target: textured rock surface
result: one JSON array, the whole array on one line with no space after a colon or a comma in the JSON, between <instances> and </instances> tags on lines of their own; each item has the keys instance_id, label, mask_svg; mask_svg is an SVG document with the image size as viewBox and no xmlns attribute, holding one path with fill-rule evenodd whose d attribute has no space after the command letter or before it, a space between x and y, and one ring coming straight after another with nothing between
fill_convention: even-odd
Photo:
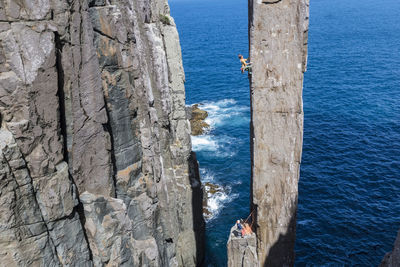
<instances>
[{"instance_id":1,"label":"textured rock surface","mask_svg":"<svg viewBox=\"0 0 400 267\"><path fill-rule=\"evenodd\" d=\"M184 77L178 34L167 3L163 0L81 1L54 0L28 1L0 0L0 112L1 118L0 141L0 222L0 260L4 265L77 266L116 266L126 264L130 266L194 266L202 261L204 221L202 214L202 194L195 155L191 152L190 127L185 111Z\"/></svg>"},{"instance_id":2,"label":"textured rock surface","mask_svg":"<svg viewBox=\"0 0 400 267\"><path fill-rule=\"evenodd\" d=\"M387 253L382 261L380 265L380 267L393 267L400 266L400 231L399 229L397 236L392 252Z\"/></svg>"},{"instance_id":3,"label":"textured rock surface","mask_svg":"<svg viewBox=\"0 0 400 267\"><path fill-rule=\"evenodd\" d=\"M255 233L252 233L243 237L238 236L237 231L238 231L236 225L231 228L229 239L227 244L228 262L228 267L251 267L258 266L258 261L256 249L256 242L257 242Z\"/></svg>"},{"instance_id":4,"label":"textured rock surface","mask_svg":"<svg viewBox=\"0 0 400 267\"><path fill-rule=\"evenodd\" d=\"M210 126L209 124L205 122L205 120L208 116L208 112L199 108L199 104L195 104L190 107L187 107L186 110L187 115L190 122L191 128L191 135L195 136L203 134Z\"/></svg>"},{"instance_id":5,"label":"textured rock surface","mask_svg":"<svg viewBox=\"0 0 400 267\"><path fill-rule=\"evenodd\" d=\"M252 74L250 78L251 96L251 111L252 185L251 194L254 225L257 238L257 251L260 266L289 266L294 264L294 249L299 171L302 148L303 118L302 95L303 73L306 69L307 49L308 15L309 0L281 0L277 1L257 0L249 0L249 28L250 56L252 64Z\"/></svg>"}]
</instances>

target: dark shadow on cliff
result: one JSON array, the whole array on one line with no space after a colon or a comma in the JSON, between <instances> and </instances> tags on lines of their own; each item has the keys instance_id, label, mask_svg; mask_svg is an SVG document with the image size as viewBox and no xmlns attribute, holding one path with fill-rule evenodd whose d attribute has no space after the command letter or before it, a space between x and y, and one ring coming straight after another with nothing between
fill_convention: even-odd
<instances>
[{"instance_id":1,"label":"dark shadow on cliff","mask_svg":"<svg viewBox=\"0 0 400 267\"><path fill-rule=\"evenodd\" d=\"M397 237L394 244L393 250L390 252L386 253L379 267L393 267L400 266L400 229L397 234Z\"/></svg>"},{"instance_id":2,"label":"dark shadow on cliff","mask_svg":"<svg viewBox=\"0 0 400 267\"><path fill-rule=\"evenodd\" d=\"M205 250L205 221L203 215L203 189L201 184L199 171L199 167L195 152L192 151L189 158L189 177L192 190L192 200L193 222L193 229L195 233L196 245L196 254L197 266L202 266L204 262Z\"/></svg>"},{"instance_id":3,"label":"dark shadow on cliff","mask_svg":"<svg viewBox=\"0 0 400 267\"><path fill-rule=\"evenodd\" d=\"M297 201L292 207L291 214L291 218L285 235L280 234L278 239L271 248L269 252L268 256L265 260L264 267L294 266L295 258L295 250L294 252L296 233L296 228L297 206Z\"/></svg>"}]
</instances>

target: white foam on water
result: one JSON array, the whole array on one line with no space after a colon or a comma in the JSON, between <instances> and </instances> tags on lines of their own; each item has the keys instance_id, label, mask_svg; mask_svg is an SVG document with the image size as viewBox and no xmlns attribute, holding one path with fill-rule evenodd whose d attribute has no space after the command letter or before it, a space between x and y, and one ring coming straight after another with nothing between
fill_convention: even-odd
<instances>
[{"instance_id":1,"label":"white foam on water","mask_svg":"<svg viewBox=\"0 0 400 267\"><path fill-rule=\"evenodd\" d=\"M213 136L207 135L202 135L198 136L193 136L191 137L192 143L192 147L194 151L217 151L218 147L219 147L216 141L214 139L213 141Z\"/></svg>"},{"instance_id":2,"label":"white foam on water","mask_svg":"<svg viewBox=\"0 0 400 267\"><path fill-rule=\"evenodd\" d=\"M225 206L228 203L232 201L238 197L240 195L236 194L230 194L230 189L224 188L225 191L215 193L214 195L210 196L207 200L207 205L208 209L211 214L207 216L206 221L209 221L216 217L221 211Z\"/></svg>"},{"instance_id":3,"label":"white foam on water","mask_svg":"<svg viewBox=\"0 0 400 267\"><path fill-rule=\"evenodd\" d=\"M192 147L193 151L198 152L212 152L211 157L216 157L220 158L233 157L238 152L234 150L234 146L242 141L232 137L226 136L217 136L205 134L206 135L195 136L191 136L192 143Z\"/></svg>"},{"instance_id":4,"label":"white foam on water","mask_svg":"<svg viewBox=\"0 0 400 267\"><path fill-rule=\"evenodd\" d=\"M297 224L302 225L314 224L313 223L313 221L312 220L304 219L306 220L297 221Z\"/></svg>"},{"instance_id":5,"label":"white foam on water","mask_svg":"<svg viewBox=\"0 0 400 267\"><path fill-rule=\"evenodd\" d=\"M214 180L215 175L210 171L204 168L199 168L201 179L201 180L203 183L206 182L213 182Z\"/></svg>"},{"instance_id":6,"label":"white foam on water","mask_svg":"<svg viewBox=\"0 0 400 267\"><path fill-rule=\"evenodd\" d=\"M210 214L205 214L205 219L207 222L211 220L217 216L227 203L231 202L239 196L238 194L231 194L231 186L222 186L216 182L215 175L209 170L204 168L200 168L201 179L204 186L207 187L206 183L211 183L216 187L218 191L213 194L211 194L208 190L207 195L207 209Z\"/></svg>"},{"instance_id":7,"label":"white foam on water","mask_svg":"<svg viewBox=\"0 0 400 267\"><path fill-rule=\"evenodd\" d=\"M214 217L215 215L220 209L222 205L220 203L228 199L228 195L222 192L216 192L212 197L208 199L207 203L209 210L213 213Z\"/></svg>"},{"instance_id":8,"label":"white foam on water","mask_svg":"<svg viewBox=\"0 0 400 267\"><path fill-rule=\"evenodd\" d=\"M204 102L198 105L200 108L208 112L208 116L204 121L209 124L212 129L219 126L229 123L233 123L236 125L249 122L249 118L245 117L245 112L250 109L246 106L238 106L236 101L233 99L225 99L220 101L212 102Z\"/></svg>"},{"instance_id":9,"label":"white foam on water","mask_svg":"<svg viewBox=\"0 0 400 267\"><path fill-rule=\"evenodd\" d=\"M197 152L208 153L207 157L217 157L222 158L233 157L237 152L237 146L242 140L225 135L213 135L213 130L219 127L223 127L227 124L237 126L243 125L245 123L249 123L250 120L246 114L250 109L246 106L238 106L236 101L232 99L225 99L214 102L204 102L198 105L200 108L208 112L208 116L205 121L210 125L210 130L202 135L198 136L192 136L192 149ZM209 221L216 217L226 205L228 203L239 197L239 194L231 194L231 186L223 186L217 182L219 181L212 172L204 168L200 168L201 180L203 184L207 183L211 183L213 188L218 191L213 194L210 193L210 188L207 188L207 214L204 214L206 221ZM240 185L241 181L233 183Z\"/></svg>"}]
</instances>

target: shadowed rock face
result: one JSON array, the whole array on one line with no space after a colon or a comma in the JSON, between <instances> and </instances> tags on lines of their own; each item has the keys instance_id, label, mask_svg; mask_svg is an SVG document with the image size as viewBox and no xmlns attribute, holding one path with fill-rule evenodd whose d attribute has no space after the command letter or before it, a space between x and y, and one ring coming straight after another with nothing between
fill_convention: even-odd
<instances>
[{"instance_id":1,"label":"shadowed rock face","mask_svg":"<svg viewBox=\"0 0 400 267\"><path fill-rule=\"evenodd\" d=\"M294 264L294 250L298 187L299 171L302 150L303 116L302 95L303 73L306 69L308 18L308 0L289 0L271 1L249 0L249 29L250 57L252 64L252 74L250 78L251 96L251 115L252 182L251 195L254 226L257 237L257 253L260 266L289 266Z\"/></svg>"},{"instance_id":2,"label":"shadowed rock face","mask_svg":"<svg viewBox=\"0 0 400 267\"><path fill-rule=\"evenodd\" d=\"M392 251L386 254L380 265L380 267L393 267L400 266L400 231L399 229L397 236L394 246Z\"/></svg>"},{"instance_id":3,"label":"shadowed rock face","mask_svg":"<svg viewBox=\"0 0 400 267\"><path fill-rule=\"evenodd\" d=\"M178 34L167 3L161 0L135 1L131 0L113 1L94 0L66 1L6 1L0 0L0 111L1 119L0 142L0 260L5 265L70 266L116 266L124 264L131 266L194 266L203 260L204 222L202 215L202 194L195 155L191 151L190 128L185 111L184 77Z\"/></svg>"}]
</instances>

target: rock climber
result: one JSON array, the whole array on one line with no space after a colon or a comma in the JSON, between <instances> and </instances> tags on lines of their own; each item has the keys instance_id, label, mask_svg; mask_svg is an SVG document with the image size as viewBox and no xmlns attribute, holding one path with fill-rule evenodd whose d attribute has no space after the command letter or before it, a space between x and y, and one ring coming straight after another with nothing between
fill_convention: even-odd
<instances>
[{"instance_id":1,"label":"rock climber","mask_svg":"<svg viewBox=\"0 0 400 267\"><path fill-rule=\"evenodd\" d=\"M241 70L241 71L243 74L245 70L249 72L250 75L251 73L251 65L250 61L248 64L247 60L249 59L244 59L244 57L240 54L239 53L238 57L242 65Z\"/></svg>"}]
</instances>

